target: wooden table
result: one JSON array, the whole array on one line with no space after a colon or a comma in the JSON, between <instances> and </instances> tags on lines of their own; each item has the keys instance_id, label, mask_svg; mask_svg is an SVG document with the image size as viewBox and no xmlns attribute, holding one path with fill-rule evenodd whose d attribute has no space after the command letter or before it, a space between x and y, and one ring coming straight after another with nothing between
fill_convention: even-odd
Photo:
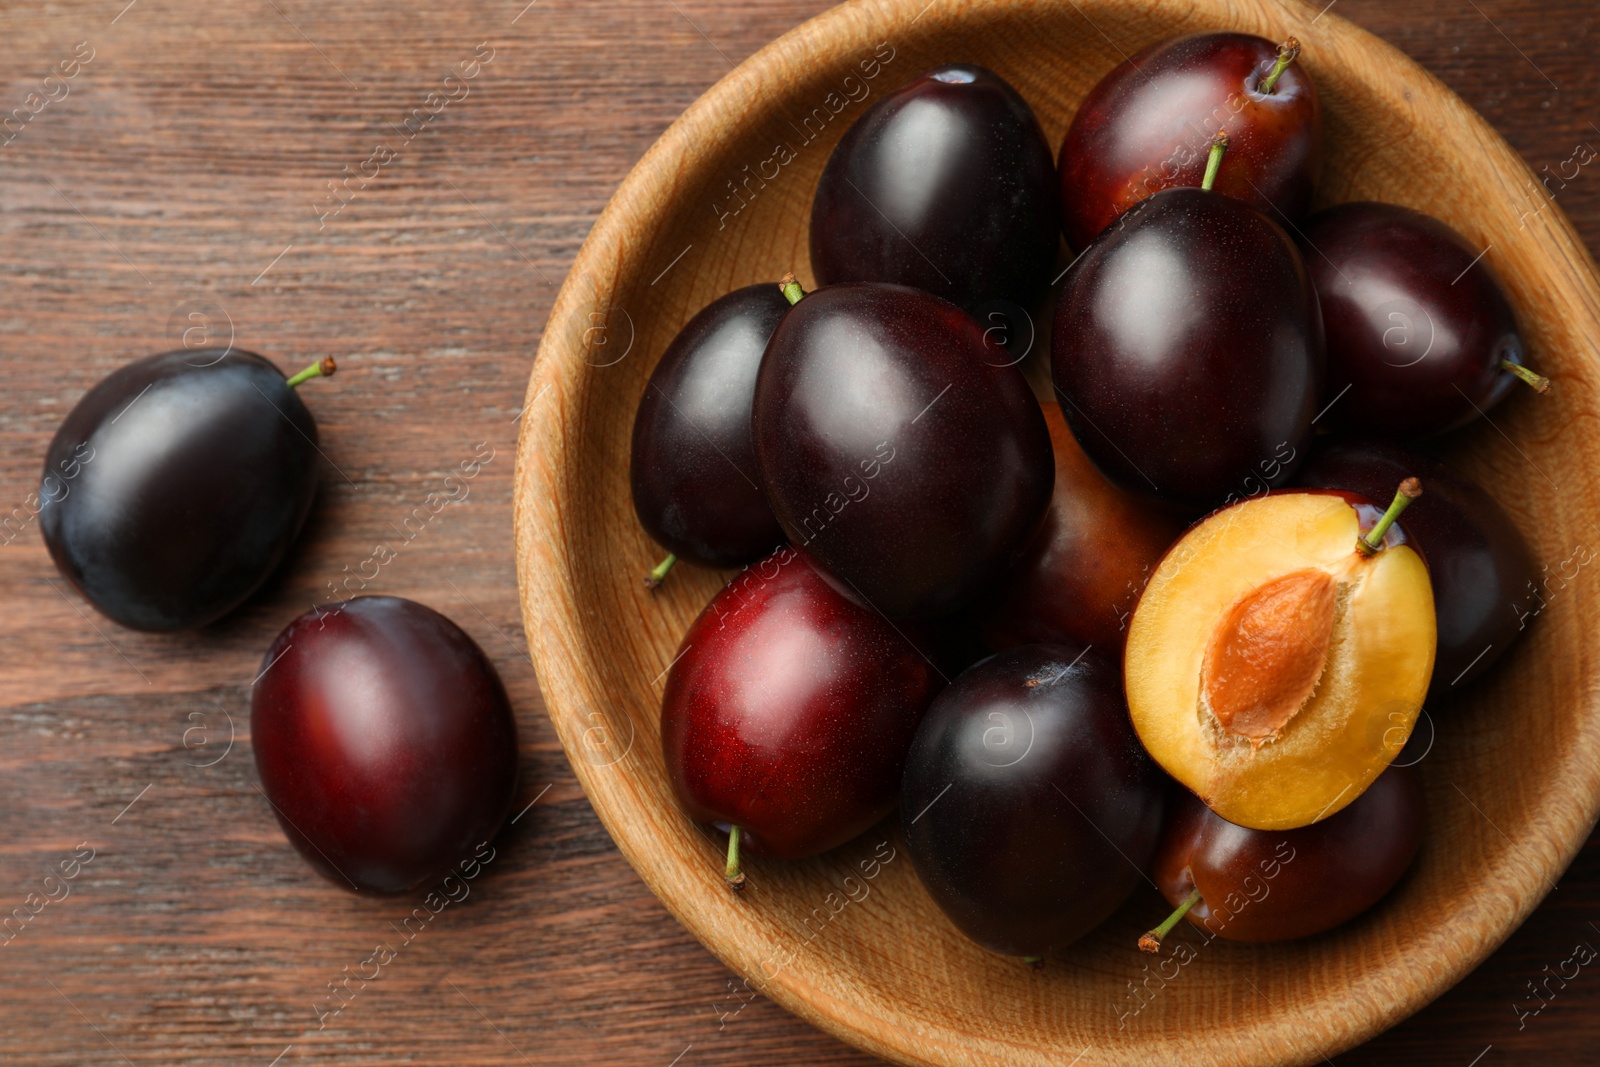
<instances>
[{"instance_id":1,"label":"wooden table","mask_svg":"<svg viewBox=\"0 0 1600 1067\"><path fill-rule=\"evenodd\" d=\"M516 421L531 360L558 283L613 188L660 131L735 62L826 5L821 0L96 0L0 13L5 109L21 108L0 136L0 913L62 894L52 871L75 870L67 896L48 903L0 948L0 1061L45 1064L859 1064L868 1060L761 1000L739 1007L728 973L669 917L635 878L584 801L545 718L517 615L509 517ZM449 905L403 946L397 925L417 901L356 898L315 877L283 840L258 786L248 738L248 684L271 636L335 585L418 598L458 620L490 652L511 691L523 736L522 812L464 902ZM332 352L343 368L306 389L328 456L321 499L292 563L236 616L198 636L136 635L103 620L65 589L42 547L28 507L46 442L85 388L128 359L199 337L264 352L287 369ZM1337 0L1337 12L1375 29L1427 66L1494 122L1535 167L1553 172L1592 138L1600 145L1600 10L1586 0ZM1541 1004L1528 992L1584 942L1600 946L1600 839L1593 839L1540 912L1474 975L1423 1013L1339 1064L1590 1063L1600 1045L1600 976L1552 981ZM460 460L493 450L470 491L408 540L397 529ZM1551 184L1592 248L1600 242L1600 170ZM457 97L426 124L405 121L435 90ZM443 83L457 65L477 61L465 96ZM405 544L370 580L375 545ZM376 945L399 949L383 966L367 964Z\"/></svg>"}]
</instances>

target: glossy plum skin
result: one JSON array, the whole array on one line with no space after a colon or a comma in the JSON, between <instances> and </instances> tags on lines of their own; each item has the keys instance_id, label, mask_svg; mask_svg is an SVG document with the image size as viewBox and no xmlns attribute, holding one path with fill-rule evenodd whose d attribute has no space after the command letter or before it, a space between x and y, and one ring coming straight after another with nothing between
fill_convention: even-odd
<instances>
[{"instance_id":1,"label":"glossy plum skin","mask_svg":"<svg viewBox=\"0 0 1600 1067\"><path fill-rule=\"evenodd\" d=\"M982 608L977 621L978 633L991 648L1002 649L1025 644L1062 642L1087 644L1109 658L1119 658L1126 639L1128 620L1150 574L1187 525L1181 513L1148 498L1127 492L1106 479L1079 447L1056 404L1044 407L1056 462L1055 489L1043 524L1016 565L1005 576L999 594Z\"/></svg>"},{"instance_id":2,"label":"glossy plum skin","mask_svg":"<svg viewBox=\"0 0 1600 1067\"><path fill-rule=\"evenodd\" d=\"M811 212L810 261L819 285L853 282L886 282L923 288L974 312L987 301L1002 299L1026 307L1048 286L1057 254L1060 207L1051 150L1030 107L1004 79L981 66L949 65L931 70L877 102L849 129L832 153L819 182Z\"/></svg>"},{"instance_id":3,"label":"glossy plum skin","mask_svg":"<svg viewBox=\"0 0 1600 1067\"><path fill-rule=\"evenodd\" d=\"M756 377L767 342L789 305L775 282L744 287L712 302L687 323L667 348L646 386L634 423L630 472L633 500L640 523L656 541L681 558L707 567L733 567L759 560L784 540L761 487L750 426Z\"/></svg>"},{"instance_id":4,"label":"glossy plum skin","mask_svg":"<svg viewBox=\"0 0 1600 1067\"><path fill-rule=\"evenodd\" d=\"M1394 442L1367 439L1319 441L1295 479L1300 486L1340 490L1380 501L1405 477L1416 476L1423 482L1424 494L1407 509L1402 520L1410 540L1422 553L1429 568L1438 619L1437 653L1429 698L1431 704L1465 689L1503 654L1526 626L1523 616L1536 608L1537 572L1530 548L1509 517L1485 490L1439 461Z\"/></svg>"},{"instance_id":5,"label":"glossy plum skin","mask_svg":"<svg viewBox=\"0 0 1600 1067\"><path fill-rule=\"evenodd\" d=\"M918 730L905 771L901 808L909 854L925 886L953 923L979 945L1001 954L1035 956L1069 945L1107 918L1142 881L1141 873L1155 852L1168 782L1146 755L1129 724L1118 668L1094 651L1066 644L1026 646L1002 652L966 671L939 696Z\"/></svg>"},{"instance_id":6,"label":"glossy plum skin","mask_svg":"<svg viewBox=\"0 0 1600 1067\"><path fill-rule=\"evenodd\" d=\"M1227 157L1214 189L1256 207L1279 222L1297 223L1309 210L1320 167L1320 110L1313 81L1297 61L1286 68L1269 96L1258 91L1260 82L1273 68L1279 46L1263 38L1237 33L1211 33L1175 38L1151 45L1119 65L1093 88L1080 107L1061 146L1059 165L1067 240L1080 250L1134 204L1164 188L1201 185L1211 139L1220 128L1230 136Z\"/></svg>"},{"instance_id":7,"label":"glossy plum skin","mask_svg":"<svg viewBox=\"0 0 1600 1067\"><path fill-rule=\"evenodd\" d=\"M282 561L309 513L317 485L317 425L296 390L287 386L284 375L264 357L236 349L179 350L134 361L108 375L82 398L59 427L48 449L40 492L41 533L58 569L100 612L126 627L149 631L188 630L209 624L241 604Z\"/></svg>"},{"instance_id":8,"label":"glossy plum skin","mask_svg":"<svg viewBox=\"0 0 1600 1067\"><path fill-rule=\"evenodd\" d=\"M1501 360L1523 363L1525 347L1510 300L1481 252L1447 224L1421 213L1389 203L1357 202L1337 205L1308 219L1301 236L1303 254L1323 311L1328 355L1327 397L1338 397L1328 412L1331 425L1395 438L1431 436L1467 424L1502 401L1518 385L1514 376L1501 367Z\"/></svg>"},{"instance_id":9,"label":"glossy plum skin","mask_svg":"<svg viewBox=\"0 0 1600 1067\"><path fill-rule=\"evenodd\" d=\"M1047 428L1027 381L968 314L941 298L905 286L843 285L822 288L801 299L783 319L768 346L757 384L753 422L759 463L769 500L790 543L805 549L836 588L892 617L932 617L969 605L1017 557L1043 517L1053 486L1054 468Z\"/></svg>"},{"instance_id":10,"label":"glossy plum skin","mask_svg":"<svg viewBox=\"0 0 1600 1067\"><path fill-rule=\"evenodd\" d=\"M1190 923L1227 940L1254 942L1287 940L1317 934L1344 923L1377 903L1406 872L1420 844L1423 822L1423 793L1418 774L1408 766L1391 765L1351 804L1320 822L1288 831L1251 830L1225 821L1187 791L1177 789L1151 874L1162 893L1175 908L1198 886L1203 897L1185 916Z\"/></svg>"},{"instance_id":11,"label":"glossy plum skin","mask_svg":"<svg viewBox=\"0 0 1600 1067\"><path fill-rule=\"evenodd\" d=\"M313 867L336 884L375 894L403 892L471 855L476 847L494 837L510 808L517 778L517 737L513 714L497 672L479 647L450 620L422 605L401 598L368 596L308 611L286 627L267 651L252 696L252 742L262 786L287 837Z\"/></svg>"},{"instance_id":12,"label":"glossy plum skin","mask_svg":"<svg viewBox=\"0 0 1600 1067\"><path fill-rule=\"evenodd\" d=\"M742 828L742 852L785 859L810 856L844 844L893 810L906 754L917 724L944 680L933 665L882 616L843 597L819 576L802 553L785 546L726 586L691 625L667 680L661 719L663 750L669 778L683 810L695 821Z\"/></svg>"},{"instance_id":13,"label":"glossy plum skin","mask_svg":"<svg viewBox=\"0 0 1600 1067\"><path fill-rule=\"evenodd\" d=\"M1100 469L1125 489L1203 508L1286 482L1309 442L1323 373L1322 330L1316 295L1293 241L1266 216L1238 200L1194 188L1168 189L1140 202L1082 253L1066 276L1053 326L1052 369L1057 398L1076 438Z\"/></svg>"}]
</instances>

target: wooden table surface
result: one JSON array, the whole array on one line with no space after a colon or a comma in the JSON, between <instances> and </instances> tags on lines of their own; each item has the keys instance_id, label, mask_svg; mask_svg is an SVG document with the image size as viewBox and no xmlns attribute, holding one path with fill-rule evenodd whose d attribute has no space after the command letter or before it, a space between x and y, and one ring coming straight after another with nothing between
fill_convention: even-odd
<instances>
[{"instance_id":1,"label":"wooden table surface","mask_svg":"<svg viewBox=\"0 0 1600 1067\"><path fill-rule=\"evenodd\" d=\"M345 1063L709 1065L864 1063L870 1060L766 1003L730 997L731 976L672 920L627 867L586 803L546 720L518 619L510 521L513 453L524 382L558 283L609 194L664 126L736 62L826 5L822 0L406 0L74 1L0 11L0 112L19 109L0 133L0 598L0 912L32 915L0 949L0 1062L36 1065ZM419 900L357 898L315 877L285 842L259 789L249 744L248 692L264 647L294 614L362 586L424 601L456 619L494 658L518 709L523 767L517 818L465 900L448 905L408 940L398 926ZM154 636L125 631L96 615L58 579L28 507L49 435L84 390L127 359L197 341L203 333L297 367L332 352L342 372L302 390L321 425L327 459L321 500L290 564L237 615L200 635ZM1567 164L1577 145L1600 142L1600 10L1589 0L1336 0L1336 9L1408 51L1488 117L1533 166L1568 178L1551 186L1591 248L1600 247L1600 172ZM1548 980L1581 942L1600 946L1600 838L1594 838L1536 916L1470 978L1422 1013L1338 1064L1592 1063L1600 1046L1600 975ZM465 494L407 537L398 528L459 462L492 454ZM436 92L454 97L426 123L405 121ZM476 76L446 85L443 78L476 60ZM397 553L381 567L369 562L380 544ZM77 877L45 883L64 863Z\"/></svg>"}]
</instances>

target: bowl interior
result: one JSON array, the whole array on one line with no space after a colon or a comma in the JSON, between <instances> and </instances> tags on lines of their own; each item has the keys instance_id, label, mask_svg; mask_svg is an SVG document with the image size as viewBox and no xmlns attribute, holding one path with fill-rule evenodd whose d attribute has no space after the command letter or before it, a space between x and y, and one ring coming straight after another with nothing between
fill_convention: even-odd
<instances>
[{"instance_id":1,"label":"bowl interior","mask_svg":"<svg viewBox=\"0 0 1600 1067\"><path fill-rule=\"evenodd\" d=\"M1129 0L856 2L809 22L741 65L680 118L630 175L586 242L549 322L530 384L519 456L516 521L524 619L551 717L595 808L640 876L689 929L760 992L858 1046L911 1063L1305 1063L1338 1053L1419 1008L1488 955L1550 890L1593 823L1600 783L1597 657L1579 622L1595 598L1585 574L1600 496L1594 373L1600 299L1593 263L1556 207L1539 194L1531 173L1479 117L1401 54L1333 15L1261 2L1214 0L1159 6ZM807 231L811 192L835 140L875 99L937 62L974 61L998 71L1022 91L1055 146L1088 88L1127 54L1167 35L1223 28L1299 39L1323 100L1327 156L1321 200L1386 199L1441 216L1482 247L1509 287L1531 345L1531 360L1558 383L1546 398L1517 397L1451 440L1451 457L1487 484L1528 536L1549 578L1526 605L1529 632L1485 681L1451 705L1428 709L1437 739L1421 766L1428 790L1428 833L1414 868L1385 904L1335 932L1303 942L1255 947L1189 937L1193 959L1142 957L1134 941L1166 908L1146 887L1098 931L1038 972L978 950L947 922L917 881L891 821L832 854L802 863L751 862L747 892L735 898L720 885L720 842L677 812L663 769L657 721L666 670L689 623L729 575L682 567L653 595L640 581L659 553L634 520L627 478L631 419L655 360L686 319L719 294L793 270L808 282Z\"/></svg>"}]
</instances>

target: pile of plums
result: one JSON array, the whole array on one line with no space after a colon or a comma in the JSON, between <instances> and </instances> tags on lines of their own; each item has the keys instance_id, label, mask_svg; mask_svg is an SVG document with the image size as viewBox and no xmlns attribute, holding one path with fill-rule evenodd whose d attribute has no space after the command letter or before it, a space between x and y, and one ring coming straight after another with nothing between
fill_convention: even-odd
<instances>
[{"instance_id":1,"label":"pile of plums","mask_svg":"<svg viewBox=\"0 0 1600 1067\"><path fill-rule=\"evenodd\" d=\"M318 427L296 387L336 370L330 357L287 379L267 358L229 348L175 351L134 361L107 376L83 397L57 430L46 456L39 515L44 540L59 570L94 607L118 624L144 631L189 631L212 624L244 603L285 560L311 509L317 486ZM263 789L287 837L310 863L334 882L364 892L408 890L461 861L497 832L511 804L516 782L516 733L509 701L491 663L471 638L445 617L408 599L368 596L314 607L286 627L267 651L253 686L252 742Z\"/></svg>"},{"instance_id":2,"label":"pile of plums","mask_svg":"<svg viewBox=\"0 0 1600 1067\"><path fill-rule=\"evenodd\" d=\"M1508 297L1479 250L1444 223L1401 205L1347 202L1312 214L1323 147L1318 96L1294 43L1219 32L1157 42L1109 72L1079 106L1055 159L1027 102L995 72L959 63L928 71L866 110L829 157L812 200L809 292L791 275L728 293L695 315L660 357L634 421L630 486L641 525L669 553L645 583L658 586L676 560L739 571L690 626L667 680L660 726L667 770L686 815L728 832L727 883L744 885L743 856L805 858L839 846L899 808L906 846L922 882L956 927L989 950L1035 960L1086 935L1149 879L1177 910L1140 942L1149 951L1182 919L1241 942L1311 936L1356 916L1393 889L1422 843L1424 791L1415 753L1397 761L1426 701L1444 702L1496 662L1524 628L1535 566L1525 540L1489 494L1425 450L1527 385L1541 393ZM1037 314L1049 322L1047 361L1006 347ZM987 329L997 308L1017 329Z\"/></svg>"}]
</instances>

